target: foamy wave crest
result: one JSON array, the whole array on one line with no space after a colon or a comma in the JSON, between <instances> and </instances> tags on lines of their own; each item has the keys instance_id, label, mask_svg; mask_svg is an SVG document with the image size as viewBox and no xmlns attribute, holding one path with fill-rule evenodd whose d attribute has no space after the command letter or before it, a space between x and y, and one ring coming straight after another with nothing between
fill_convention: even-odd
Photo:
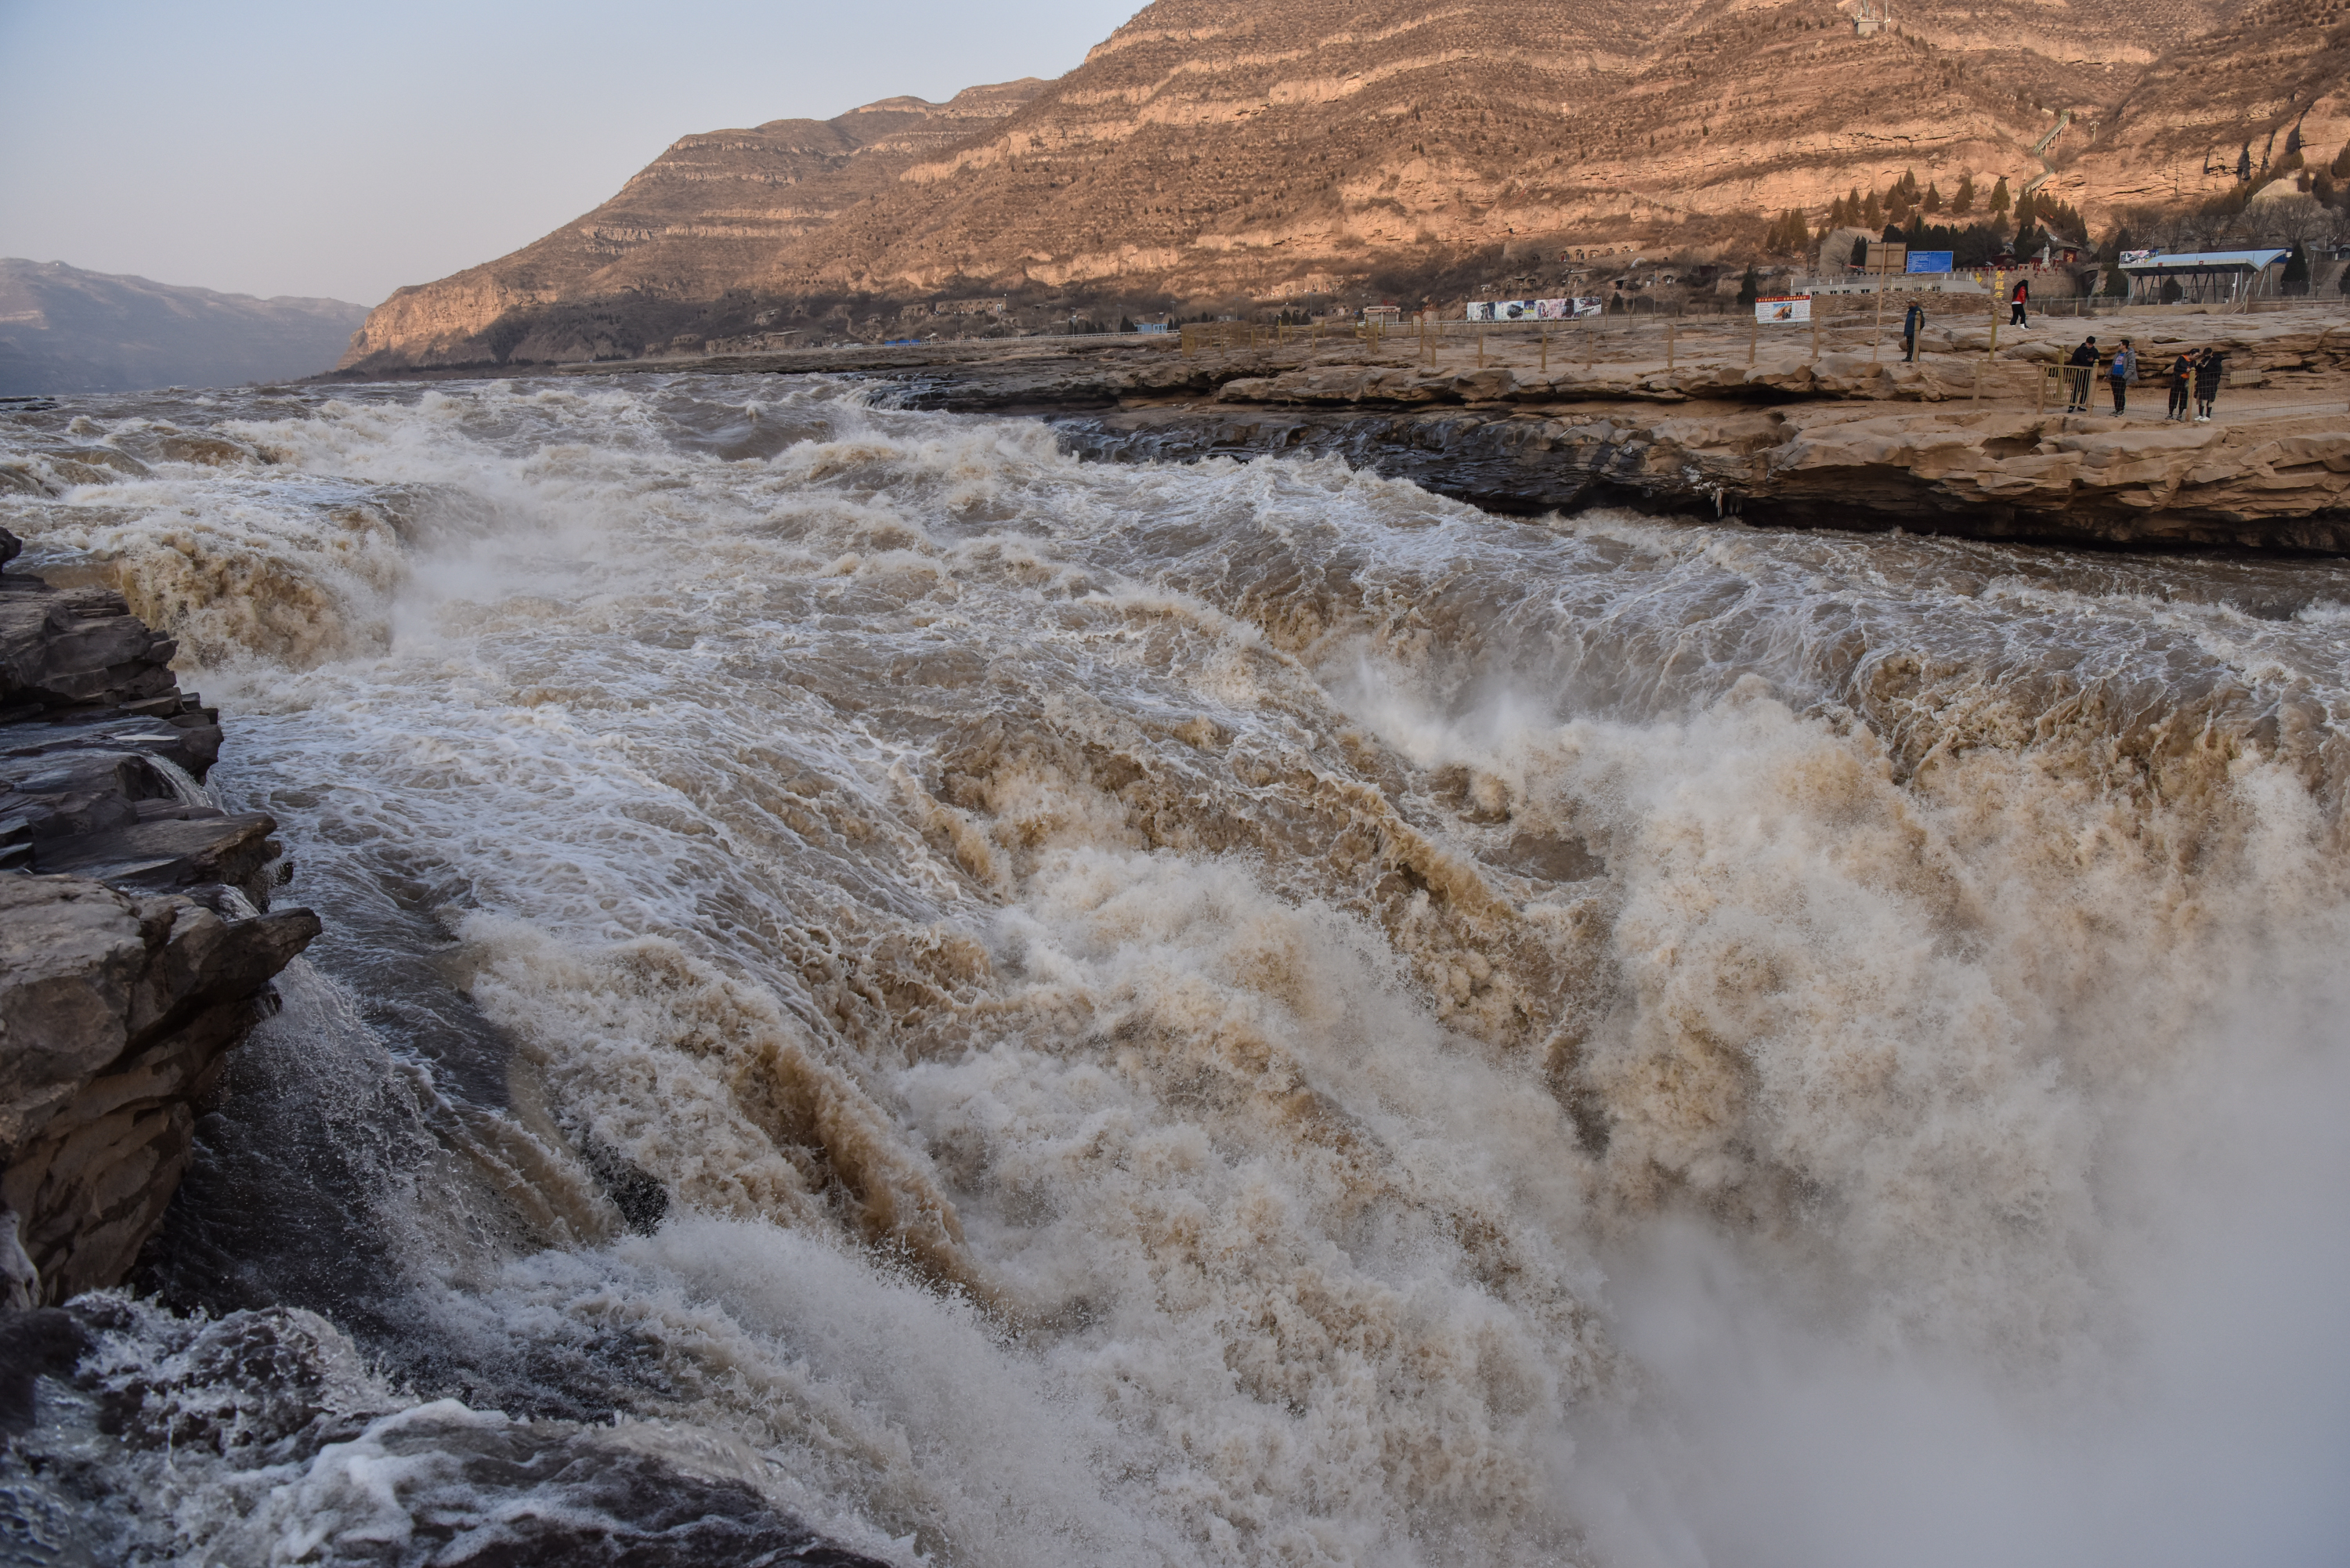
<instances>
[{"instance_id":1,"label":"foamy wave crest","mask_svg":"<svg viewBox=\"0 0 2350 1568\"><path fill-rule=\"evenodd\" d=\"M2207 1413L2276 1412L2255 1446L2278 1478L2333 1430L2273 1393L2272 1359L2350 1398L2350 1363L2303 1314L2255 1356L2223 1325L2265 1282L2350 1278L2341 1219L2278 1196L2330 1179L2330 1145L2285 1108L2341 1081L2333 957L2345 935L2345 571L2329 564L2138 559L1594 514L1503 522L1329 462L1085 466L1035 423L905 413L820 382L636 378L234 403L213 420L251 458L7 502L41 546L200 577L171 611L236 719L221 787L281 818L344 1011L295 994L207 1136L190 1189L286 1212L354 1266L334 1280L252 1224L235 1269L195 1244L229 1220L187 1217L157 1282L198 1303L257 1290L333 1319L403 1392L273 1481L272 1540L362 1538L364 1474L393 1474L402 1519L534 1430L623 1474L602 1423L685 1469L879 1553L950 1563L1936 1562L1947 1540L2004 1561L2100 1562L2157 1540L2319 1541L2340 1511L2307 1485L2216 1495L2113 1484L2113 1463L2178 1475ZM303 1115L359 1059L380 1062L361 1129ZM2241 1293L2183 1316L2177 1257L2226 1257ZM373 507L383 526L341 547L328 505ZM2012 1504L2031 1532L1944 1530ZM2242 1373L2231 1394L2186 1374L2199 1355ZM286 586L234 592L239 549Z\"/></svg>"}]
</instances>

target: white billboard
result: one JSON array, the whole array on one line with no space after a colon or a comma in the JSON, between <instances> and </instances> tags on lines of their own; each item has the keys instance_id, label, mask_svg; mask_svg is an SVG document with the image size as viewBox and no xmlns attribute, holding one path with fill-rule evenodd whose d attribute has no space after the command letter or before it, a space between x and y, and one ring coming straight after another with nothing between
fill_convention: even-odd
<instances>
[{"instance_id":1,"label":"white billboard","mask_svg":"<svg viewBox=\"0 0 2350 1568\"><path fill-rule=\"evenodd\" d=\"M1568 298L1524 299L1470 302L1466 307L1466 319L1471 322L1487 322L1544 319L1569 319L1601 315L1604 302L1595 296Z\"/></svg>"},{"instance_id":2,"label":"white billboard","mask_svg":"<svg viewBox=\"0 0 2350 1568\"><path fill-rule=\"evenodd\" d=\"M1779 296L1758 298L1755 304L1755 320L1762 324L1807 324L1811 318L1811 297L1805 296Z\"/></svg>"}]
</instances>

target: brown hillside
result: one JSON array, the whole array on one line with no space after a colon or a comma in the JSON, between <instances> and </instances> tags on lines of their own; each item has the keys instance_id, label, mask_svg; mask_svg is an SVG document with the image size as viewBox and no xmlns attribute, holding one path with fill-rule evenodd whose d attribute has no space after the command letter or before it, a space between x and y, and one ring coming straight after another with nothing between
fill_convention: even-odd
<instances>
[{"instance_id":1,"label":"brown hillside","mask_svg":"<svg viewBox=\"0 0 2350 1568\"><path fill-rule=\"evenodd\" d=\"M422 364L584 358L574 333L562 341L532 341L533 330L565 319L546 306L603 300L700 301L717 298L767 272L780 248L834 220L844 209L889 189L910 163L988 129L1047 84L1025 79L966 89L943 105L903 96L864 106L829 120L785 119L682 138L598 208L522 250L431 284L397 290L352 337L342 365L390 362Z\"/></svg>"},{"instance_id":2,"label":"brown hillside","mask_svg":"<svg viewBox=\"0 0 2350 1568\"><path fill-rule=\"evenodd\" d=\"M596 214L515 255L393 297L355 341L348 363L584 357L655 343L686 301L902 300L972 293L1123 298L1293 297L1441 267L1499 245L1700 243L1758 234L1764 215L1799 207L1816 216L1842 191L1884 186L1907 170L1950 192L1963 175L2022 185L2055 169L2049 190L2095 214L2121 203L2189 200L2231 188L2236 151L2294 119L2328 156L2346 119L2340 0L2270 0L2196 7L2178 0L1981 0L1896 14L1892 29L1861 35L1854 0L1597 0L1570 8L1505 0L1157 0L1056 82L974 90L941 108L897 99L825 122L794 121L682 140ZM2071 113L2042 160L2032 151ZM878 116L913 115L883 136Z\"/></svg>"}]
</instances>

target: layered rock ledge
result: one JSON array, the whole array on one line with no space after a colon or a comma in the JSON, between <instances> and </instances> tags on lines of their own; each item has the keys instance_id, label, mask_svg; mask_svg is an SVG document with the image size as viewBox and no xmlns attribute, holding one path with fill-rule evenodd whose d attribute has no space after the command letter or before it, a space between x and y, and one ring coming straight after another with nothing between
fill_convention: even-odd
<instances>
[{"instance_id":1,"label":"layered rock ledge","mask_svg":"<svg viewBox=\"0 0 2350 1568\"><path fill-rule=\"evenodd\" d=\"M1652 323L1455 341L1421 358L1409 337L1373 345L1303 346L1185 357L1163 350L910 369L895 373L899 398L915 407L1031 413L1050 419L1079 454L1112 462L1324 454L1502 513L1538 513L1606 504L1788 525L1911 531L2074 545L2350 552L2350 320L2305 309L2255 317L2165 314L2085 323L2049 321L1994 343L1989 324L1929 329L1912 364L1848 324L1824 331L1814 356L1804 333L1772 340L1721 320L1671 333ZM2064 389L2043 375L2087 331L2136 337L2147 369L2127 418L2064 412ZM2230 364L2217 423L2168 422L2158 369L2170 354L2210 345Z\"/></svg>"},{"instance_id":2,"label":"layered rock ledge","mask_svg":"<svg viewBox=\"0 0 2350 1568\"><path fill-rule=\"evenodd\" d=\"M1562 325L1544 337L1522 329L1427 342L1408 332L1367 344L1347 336L1187 356L1168 337L847 348L601 366L577 373L829 374L875 378L902 407L1045 417L1082 456L1115 461L1325 454L1500 512L1535 513L1600 504L1744 518L1757 524L1915 531L2074 545L2350 552L2350 319L2324 307L2248 316L2161 308L2079 321L2043 317L2027 331L1946 318L1922 334L1918 361L1905 362L1890 332L1858 316L1774 337L1731 318ZM2126 420L2064 413L2064 389L2045 375L2087 333L2136 339L2146 370ZM2177 353L2210 346L2229 357L2217 424L2166 422L2161 368Z\"/></svg>"},{"instance_id":3,"label":"layered rock ledge","mask_svg":"<svg viewBox=\"0 0 2350 1568\"><path fill-rule=\"evenodd\" d=\"M168 664L176 648L133 617L119 596L99 589L58 589L26 574L0 572L0 1193L14 1219L0 1229L0 1300L17 1306L56 1302L126 1279L187 1166L196 1110L217 1081L227 1052L275 1002L270 982L320 929L309 910L267 911L279 861L271 817L221 811L199 787L222 744L216 712L178 688ZM18 541L0 529L0 567L17 555Z\"/></svg>"},{"instance_id":4,"label":"layered rock ledge","mask_svg":"<svg viewBox=\"0 0 2350 1568\"><path fill-rule=\"evenodd\" d=\"M2350 551L2350 415L2288 415L2227 424L2164 424L2074 415L1811 406L1762 410L1624 405L1550 410L1494 406L1352 412L1224 404L1211 408L1139 409L1057 418L1056 426L1080 453L1115 461L1322 453L1500 512L1534 513L1604 504L1735 516L1760 524L1910 531L2070 544Z\"/></svg>"}]
</instances>

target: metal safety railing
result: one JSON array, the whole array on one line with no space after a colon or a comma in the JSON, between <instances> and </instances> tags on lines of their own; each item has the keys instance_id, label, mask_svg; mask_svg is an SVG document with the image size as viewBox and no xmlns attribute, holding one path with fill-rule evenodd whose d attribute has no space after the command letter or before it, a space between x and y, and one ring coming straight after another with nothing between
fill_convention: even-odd
<instances>
[{"instance_id":1,"label":"metal safety railing","mask_svg":"<svg viewBox=\"0 0 2350 1568\"><path fill-rule=\"evenodd\" d=\"M1757 368L1767 342L1780 364L1789 348L1816 367L1825 356L1865 353L1873 363L1899 359L1903 352L1900 316L1879 316L1876 300L1845 296L1812 297L1806 321L1764 324L1745 312L1627 312L1567 318L1487 322L1416 317L1399 323L1279 326L1237 322L1197 323L1183 328L1186 354L1214 348L1266 349L1305 342L1363 341L1407 349L1411 359L1432 366L1504 365L1544 371L1648 359L1672 374L1681 368ZM1947 296L1917 298L1925 315L1922 331L1964 336L1938 349L1928 379L1939 397L1981 400L2033 397L2043 412L2054 397L2058 408L2077 401L2063 372L2079 368L2035 363L2039 354L2018 355L2019 345L2048 343L2043 324L2074 314L2031 308L2028 335L2016 332L2007 299ZM2092 320L2126 307L2117 300L2067 297L2064 304ZM1951 355L1972 362L1952 376Z\"/></svg>"},{"instance_id":2,"label":"metal safety railing","mask_svg":"<svg viewBox=\"0 0 2350 1568\"><path fill-rule=\"evenodd\" d=\"M1378 345L1396 328L1390 324L1377 321L1289 324L1264 324L1236 321L1184 324L1180 328L1181 353L1188 358L1204 351L1280 347L1296 343L1316 344L1326 341L1357 341Z\"/></svg>"}]
</instances>

